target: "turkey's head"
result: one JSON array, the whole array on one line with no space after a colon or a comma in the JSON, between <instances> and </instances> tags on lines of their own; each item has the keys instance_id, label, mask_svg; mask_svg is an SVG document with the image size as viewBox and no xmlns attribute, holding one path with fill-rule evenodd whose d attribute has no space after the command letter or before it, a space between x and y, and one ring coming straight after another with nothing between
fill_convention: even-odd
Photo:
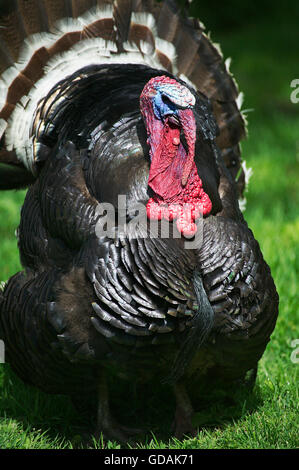
<instances>
[{"instance_id":1,"label":"turkey's head","mask_svg":"<svg viewBox=\"0 0 299 470\"><path fill-rule=\"evenodd\" d=\"M159 76L151 79L145 86L140 97L140 107L147 131L151 162L148 184L154 192L153 197L149 199L147 206L147 214L150 219L157 219L176 220L178 230L185 236L193 236L196 232L197 228L195 220L201 216L210 213L212 206L209 196L205 193L194 162L196 135L196 123L193 110L196 99L189 89L176 81L166 76Z\"/></svg>"}]
</instances>

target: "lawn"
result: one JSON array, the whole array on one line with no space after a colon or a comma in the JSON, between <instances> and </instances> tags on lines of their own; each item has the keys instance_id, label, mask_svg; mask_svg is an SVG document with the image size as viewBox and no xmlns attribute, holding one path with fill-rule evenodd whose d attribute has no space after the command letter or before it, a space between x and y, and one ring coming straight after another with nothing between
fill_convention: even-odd
<instances>
[{"instance_id":1,"label":"lawn","mask_svg":"<svg viewBox=\"0 0 299 470\"><path fill-rule=\"evenodd\" d=\"M232 392L229 397L216 393L204 399L196 418L201 430L197 437L180 441L168 437L166 431L170 424L172 403L169 399L169 393L163 389L158 390L145 417L152 425L152 432L135 447L152 449L169 448L183 449L220 448L297 448L299 443L298 430L298 390L299 350L297 356L291 343L299 337L298 323L299 317L298 261L299 205L299 134L299 104L290 103L290 83L295 78L299 78L298 47L298 25L291 15L276 21L275 17L227 28L221 28L211 15L206 22L214 40L221 43L224 55L233 57L231 68L245 96L244 108L248 110L249 135L242 145L243 156L254 171L247 194L246 218L261 246L265 259L270 265L280 298L280 311L276 329L260 363L256 386L251 394L242 389ZM66 448L83 447L82 434L85 424L84 418L77 414L66 397L52 397L26 386L13 374L8 365L0 365L0 448ZM26 192L5 192L0 195L0 280L5 280L20 268L17 246L14 233L19 221L19 211ZM163 416L159 415L156 405L158 398L165 403ZM119 448L118 443L104 442L105 448ZM89 447L101 448L104 443L94 441ZM158 430L161 420L165 423L163 430Z\"/></svg>"}]
</instances>

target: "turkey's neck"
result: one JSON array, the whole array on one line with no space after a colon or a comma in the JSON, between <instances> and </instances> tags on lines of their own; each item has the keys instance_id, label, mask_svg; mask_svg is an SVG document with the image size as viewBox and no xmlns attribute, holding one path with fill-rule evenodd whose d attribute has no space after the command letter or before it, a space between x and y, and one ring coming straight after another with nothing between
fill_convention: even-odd
<instances>
[{"instance_id":1,"label":"turkey's neck","mask_svg":"<svg viewBox=\"0 0 299 470\"><path fill-rule=\"evenodd\" d=\"M197 231L195 220L201 216L210 213L212 206L209 196L205 192L194 161L196 133L196 126L193 111L188 109L179 111L181 127L175 125L167 118L164 123L153 116L146 121L149 138L151 164L148 183L155 194L149 201L147 205L147 214L150 219L163 219L170 220L177 219L178 230L185 236L193 236ZM187 145L187 151L181 140L181 131L183 131Z\"/></svg>"},{"instance_id":2,"label":"turkey's neck","mask_svg":"<svg viewBox=\"0 0 299 470\"><path fill-rule=\"evenodd\" d=\"M170 124L167 120L164 126L159 120L150 135L149 141L150 145L151 164L148 183L157 196L166 203L170 203L178 198L183 188L181 182L183 165L186 158L186 152L180 141L180 129Z\"/></svg>"}]
</instances>

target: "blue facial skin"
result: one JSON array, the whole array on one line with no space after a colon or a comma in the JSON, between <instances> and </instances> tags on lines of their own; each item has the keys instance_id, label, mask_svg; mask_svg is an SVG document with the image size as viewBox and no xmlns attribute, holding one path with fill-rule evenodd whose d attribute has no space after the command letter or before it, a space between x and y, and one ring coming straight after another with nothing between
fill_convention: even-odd
<instances>
[{"instance_id":1,"label":"blue facial skin","mask_svg":"<svg viewBox=\"0 0 299 470\"><path fill-rule=\"evenodd\" d=\"M164 100L162 99L162 95L158 89L157 92L154 97L153 100L153 107L154 113L157 119L164 121L165 117L168 115L178 115L176 105L169 100L170 99L165 98L165 94L164 96Z\"/></svg>"}]
</instances>

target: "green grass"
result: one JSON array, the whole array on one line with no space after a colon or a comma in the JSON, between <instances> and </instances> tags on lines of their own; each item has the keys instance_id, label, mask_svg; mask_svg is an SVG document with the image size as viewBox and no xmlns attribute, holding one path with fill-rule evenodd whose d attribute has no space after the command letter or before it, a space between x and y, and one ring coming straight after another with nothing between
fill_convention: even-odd
<instances>
[{"instance_id":1,"label":"green grass","mask_svg":"<svg viewBox=\"0 0 299 470\"><path fill-rule=\"evenodd\" d=\"M298 376L299 364L291 362L291 341L299 337L298 320L299 291L297 282L299 265L298 252L299 216L298 212L299 106L290 102L290 83L293 78L299 78L294 45L296 26L291 27L291 18L289 24L280 23L279 28L269 21L229 32L214 32L213 38L221 43L225 56L233 56L232 70L245 94L245 108L254 108L253 112L248 113L249 127L249 138L242 143L243 155L254 172L247 195L246 218L261 246L264 256L271 268L280 297L280 312L276 328L260 364L256 386L251 394L242 389L224 395L217 391L203 400L196 418L201 430L196 438L179 441L168 437L167 430L170 424L173 402L165 388L157 389L144 414L145 424L150 425L153 432L134 447L155 449L168 448L182 449L219 448L298 448ZM26 386L13 374L8 365L0 366L0 448L64 448L85 447L83 436L86 426L85 418L78 415L66 397L52 397ZM25 192L7 192L0 195L0 280L5 280L20 268L14 232L19 220L19 211ZM95 448L120 448L115 442L94 442L88 446ZM129 410L122 410L124 417L132 418ZM133 419L138 420L137 411Z\"/></svg>"}]
</instances>

